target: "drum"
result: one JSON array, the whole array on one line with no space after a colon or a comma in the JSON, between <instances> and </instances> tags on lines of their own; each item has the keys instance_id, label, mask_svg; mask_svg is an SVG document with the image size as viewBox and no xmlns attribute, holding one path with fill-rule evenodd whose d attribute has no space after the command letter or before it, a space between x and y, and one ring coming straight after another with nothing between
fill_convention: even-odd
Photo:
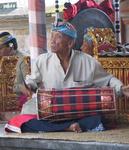
<instances>
[{"instance_id":1,"label":"drum","mask_svg":"<svg viewBox=\"0 0 129 150\"><path fill-rule=\"evenodd\" d=\"M115 112L116 108L115 95L114 89L110 88L68 88L70 89L55 90L57 89L47 90L39 89L37 93L37 102L38 114L38 118L41 119L53 121L69 120L74 119L78 119L83 117L86 116L94 115L100 112L104 113Z\"/></svg>"}]
</instances>

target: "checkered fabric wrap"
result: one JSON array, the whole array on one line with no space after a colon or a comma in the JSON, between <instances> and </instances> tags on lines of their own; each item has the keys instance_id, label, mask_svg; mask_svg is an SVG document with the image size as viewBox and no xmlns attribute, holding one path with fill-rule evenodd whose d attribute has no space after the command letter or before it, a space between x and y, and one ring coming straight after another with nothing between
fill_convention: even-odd
<instances>
[{"instance_id":1,"label":"checkered fabric wrap","mask_svg":"<svg viewBox=\"0 0 129 150\"><path fill-rule=\"evenodd\" d=\"M115 109L115 102L114 93L113 89L109 88L102 88L104 89L96 88L87 88L89 89L81 88L73 88L75 89L71 89L57 90L47 91L39 90L37 96L38 107L39 115L39 119L55 120L55 121L59 120L63 120L74 119L80 118L85 116L94 115L99 112L104 111L114 111ZM43 93L51 95L51 98L47 98L46 100ZM110 100L106 100L105 102L104 98L106 97L108 98L110 95Z\"/></svg>"},{"instance_id":2,"label":"checkered fabric wrap","mask_svg":"<svg viewBox=\"0 0 129 150\"><path fill-rule=\"evenodd\" d=\"M45 8L45 0L28 0L29 17L29 37L30 47L31 61L35 60L35 59L38 55L43 53L46 52L46 25Z\"/></svg>"}]
</instances>

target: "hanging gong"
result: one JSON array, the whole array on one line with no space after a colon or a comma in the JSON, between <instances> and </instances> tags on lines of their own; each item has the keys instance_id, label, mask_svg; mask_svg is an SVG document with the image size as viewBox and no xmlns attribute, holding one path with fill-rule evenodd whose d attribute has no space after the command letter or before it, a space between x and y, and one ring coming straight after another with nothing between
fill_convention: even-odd
<instances>
[{"instance_id":1,"label":"hanging gong","mask_svg":"<svg viewBox=\"0 0 129 150\"><path fill-rule=\"evenodd\" d=\"M85 32L87 28L91 27L98 28L110 28L114 31L115 31L114 26L108 15L99 9L95 8L90 8L86 9L80 12L70 21L75 27L77 31L77 38L76 43L74 49L80 49L81 46L83 41L84 32Z\"/></svg>"}]
</instances>

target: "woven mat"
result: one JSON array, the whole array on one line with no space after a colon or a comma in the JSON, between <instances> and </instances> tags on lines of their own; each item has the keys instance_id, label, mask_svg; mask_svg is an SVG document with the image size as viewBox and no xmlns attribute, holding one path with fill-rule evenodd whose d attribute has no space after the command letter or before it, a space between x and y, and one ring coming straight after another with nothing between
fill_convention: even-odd
<instances>
[{"instance_id":1,"label":"woven mat","mask_svg":"<svg viewBox=\"0 0 129 150\"><path fill-rule=\"evenodd\" d=\"M112 130L108 130L103 132L96 132L98 133L92 132L75 133L73 132L61 132L41 133L26 133L22 134L12 133L5 133L4 130L4 124L2 125L0 125L0 137L15 138L35 139L50 139L73 141L78 141L95 142L101 142L114 143L118 143L125 144L125 143L129 144L129 128L128 124L127 126L120 127L116 129Z\"/></svg>"}]
</instances>

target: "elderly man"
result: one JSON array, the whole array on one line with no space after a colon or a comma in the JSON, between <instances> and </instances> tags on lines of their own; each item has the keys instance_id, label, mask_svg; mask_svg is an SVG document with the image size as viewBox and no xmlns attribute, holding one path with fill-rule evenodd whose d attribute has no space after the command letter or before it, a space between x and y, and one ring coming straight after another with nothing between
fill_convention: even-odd
<instances>
[{"instance_id":1,"label":"elderly man","mask_svg":"<svg viewBox=\"0 0 129 150\"><path fill-rule=\"evenodd\" d=\"M127 96L128 94L129 88L123 86L122 82L120 81L112 75L108 74L94 58L89 55L82 52L78 51L72 49L74 45L75 41L77 37L77 33L74 27L69 23L65 23L61 22L58 26L53 26L52 30L51 41L51 52L44 54L40 55L37 59L35 64L34 69L31 75L26 77L26 84L27 86L23 88L23 93L29 96L31 95L32 91L34 91L41 86L46 89L53 89L51 88L59 89L75 87L89 86L93 85L99 87L107 86L114 87L117 95L121 95L123 91ZM102 124L100 115L96 115L88 117L84 117L83 119L68 121L58 123L53 123L43 120L39 120L34 116L22 115L12 119L14 120L11 123L16 119L19 119L23 117L29 117L22 121L19 125L21 132L32 132L47 131L45 132L54 131L73 131L78 132L85 131L89 130L100 131L104 130L103 124ZM9 128L9 122L6 126L6 128Z\"/></svg>"}]
</instances>

